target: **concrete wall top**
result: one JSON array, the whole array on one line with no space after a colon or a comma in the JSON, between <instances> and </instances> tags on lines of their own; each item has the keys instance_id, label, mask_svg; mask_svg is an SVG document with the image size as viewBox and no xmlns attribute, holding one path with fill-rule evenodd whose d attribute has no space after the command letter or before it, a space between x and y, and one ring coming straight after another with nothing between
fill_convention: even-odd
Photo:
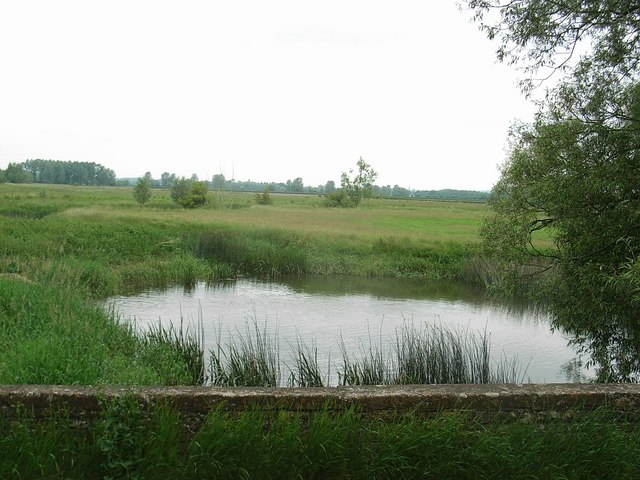
<instances>
[{"instance_id":1,"label":"concrete wall top","mask_svg":"<svg viewBox=\"0 0 640 480\"><path fill-rule=\"evenodd\" d=\"M317 388L236 388L204 387L148 387L13 385L0 386L0 411L7 417L13 417L18 409L25 409L37 416L46 416L51 409L66 409L72 417L92 418L98 415L104 403L118 398L127 397L147 408L168 402L185 416L203 417L213 409L240 410L255 406L272 410L312 411L324 408L342 409L355 406L368 413L413 412L427 414L450 410L466 410L501 413L538 413L547 411L564 412L571 410L591 409L606 405L619 410L640 412L640 385L625 384L509 384L505 385L434 385L372 386Z\"/></svg>"}]
</instances>

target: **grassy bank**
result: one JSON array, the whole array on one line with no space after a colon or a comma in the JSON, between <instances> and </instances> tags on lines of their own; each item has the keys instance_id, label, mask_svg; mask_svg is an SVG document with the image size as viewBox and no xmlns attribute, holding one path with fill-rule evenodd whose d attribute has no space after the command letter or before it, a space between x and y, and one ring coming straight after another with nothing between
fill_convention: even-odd
<instances>
[{"instance_id":1,"label":"grassy bank","mask_svg":"<svg viewBox=\"0 0 640 480\"><path fill-rule=\"evenodd\" d=\"M271 277L287 274L384 276L426 279L458 279L469 273L476 251L477 233L485 205L448 202L371 200L358 209L325 209L321 197L298 195L273 195L274 206L255 206L253 194L211 193L211 201L204 209L184 210L171 203L167 190L154 190L151 202L143 208L134 201L130 188L2 184L0 188L0 322L11 327L0 332L0 346L4 360L0 366L0 381L8 383L190 383L194 377L180 353L162 355L166 362L155 360L154 349L172 350L179 342L140 339L96 306L96 300L127 291L178 284L191 285L198 281L213 282L243 274Z\"/></svg>"},{"instance_id":2,"label":"grassy bank","mask_svg":"<svg viewBox=\"0 0 640 480\"><path fill-rule=\"evenodd\" d=\"M222 207L214 202L204 209L190 211L177 208L169 202L166 191L158 190L151 204L144 208L137 206L127 188L98 188L21 185L1 185L0 190L0 233L2 261L0 272L27 273L29 278L39 275L34 266L21 264L33 259L60 260L70 263L89 262L77 267L102 278L91 294L109 295L132 283L139 283L145 286L177 282L190 277L207 280L230 274L229 267L237 273L263 275L298 273L323 275L334 274L367 275L424 278L458 278L464 274L466 261L474 255L478 229L485 207L481 204L374 200L360 209L329 209L322 206L321 198L309 196L276 196L275 206L253 206L251 195L227 194Z\"/></svg>"},{"instance_id":3,"label":"grassy bank","mask_svg":"<svg viewBox=\"0 0 640 480\"><path fill-rule=\"evenodd\" d=\"M455 412L424 418L409 414L380 418L363 415L353 410L339 412L321 411L311 415L299 413L276 414L254 409L237 414L214 410L196 431L189 431L177 412L167 406L156 407L150 420L135 403L123 401L105 406L101 418L88 430L79 428L62 413L55 413L43 424L35 424L26 412L20 421L10 424L0 419L0 451L0 478L265 478L432 478L436 479L525 478L601 478L632 479L640 476L640 429L636 420L604 409L562 419L504 421L497 417L487 422L469 413Z\"/></svg>"}]
</instances>

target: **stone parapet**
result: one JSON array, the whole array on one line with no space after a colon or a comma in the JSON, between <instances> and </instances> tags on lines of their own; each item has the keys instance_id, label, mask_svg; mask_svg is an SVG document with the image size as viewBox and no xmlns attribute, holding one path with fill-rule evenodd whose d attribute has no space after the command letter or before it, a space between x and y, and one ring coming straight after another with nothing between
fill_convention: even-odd
<instances>
[{"instance_id":1,"label":"stone parapet","mask_svg":"<svg viewBox=\"0 0 640 480\"><path fill-rule=\"evenodd\" d=\"M154 406L168 404L195 423L204 418L209 411L218 407L232 412L257 407L269 410L309 412L325 408L338 410L354 407L367 414L388 414L408 412L424 415L453 410L475 411L484 414L560 414L605 406L621 411L640 412L640 385L625 384L509 384L505 385L435 385L369 386L321 388L258 388L176 387L58 386L40 385L0 386L0 412L8 419L14 418L22 411L36 418L45 418L55 411L64 410L72 419L91 420L99 415L105 404L124 398L136 402L146 411L153 411Z\"/></svg>"}]
</instances>

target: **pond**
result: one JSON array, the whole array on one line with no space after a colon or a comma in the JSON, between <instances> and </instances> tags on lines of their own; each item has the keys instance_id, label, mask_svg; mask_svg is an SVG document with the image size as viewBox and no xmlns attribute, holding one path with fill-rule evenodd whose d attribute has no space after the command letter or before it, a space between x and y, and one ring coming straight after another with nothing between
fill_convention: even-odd
<instances>
[{"instance_id":1,"label":"pond","mask_svg":"<svg viewBox=\"0 0 640 480\"><path fill-rule=\"evenodd\" d=\"M256 323L278 338L280 357L285 360L298 338L317 347L319 364L329 366L334 385L336 367L341 361L341 344L349 352L357 354L366 350L371 345L392 345L396 338L396 332L408 323L419 327L425 323L444 327L450 330L482 334L486 332L490 340L492 361L499 362L505 358L519 362L521 381L539 383L556 383L580 379L567 367L575 364L577 355L561 332L551 330L549 316L525 304L500 302L487 296L484 290L463 284L443 282L433 283L402 281L387 279L314 277L285 279L274 282L246 279L209 285L200 283L189 289L177 287L114 297L108 303L122 319L135 323L140 329L156 323L180 325L181 320L192 329L197 329L199 320L204 334L205 351L227 344L239 336L246 335L246 328Z\"/></svg>"}]
</instances>

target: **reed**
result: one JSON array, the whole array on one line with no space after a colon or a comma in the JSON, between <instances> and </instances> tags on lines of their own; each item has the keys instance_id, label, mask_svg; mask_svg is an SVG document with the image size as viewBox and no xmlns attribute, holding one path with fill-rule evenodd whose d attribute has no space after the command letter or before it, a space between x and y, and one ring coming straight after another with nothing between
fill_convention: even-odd
<instances>
[{"instance_id":1,"label":"reed","mask_svg":"<svg viewBox=\"0 0 640 480\"><path fill-rule=\"evenodd\" d=\"M291 387L321 387L328 386L330 382L331 371L330 366L330 359L329 359L326 372L323 373L318 361L318 352L314 341L310 346L297 334L295 346L290 344L290 350L293 351L293 366L286 366L289 370L289 378L287 384Z\"/></svg>"},{"instance_id":2,"label":"reed","mask_svg":"<svg viewBox=\"0 0 640 480\"><path fill-rule=\"evenodd\" d=\"M155 363L161 362L182 367L183 371L175 380L168 383L173 384L183 384L185 375L188 380L188 385L203 385L205 381L204 336L202 316L199 315L196 328L192 330L184 326L184 320L182 315L178 329L172 323L165 327L160 321L156 324L152 324L145 332L140 334L142 346L148 351L148 356L156 359L150 361Z\"/></svg>"},{"instance_id":3,"label":"reed","mask_svg":"<svg viewBox=\"0 0 640 480\"><path fill-rule=\"evenodd\" d=\"M369 332L368 343L360 341L359 352L350 352L341 337L339 341L341 360L339 366L335 366L339 385L383 385L469 383L520 383L525 380L526 370L516 358L510 359L504 356L497 362L491 361L489 336L486 332L477 332L455 329L448 329L440 325L424 325L419 328L410 323L405 323L396 333L395 341L388 345L383 343L382 336L375 344ZM306 387L327 386L331 384L331 362L329 361L325 370L319 365L317 348L313 340L310 347L300 336L290 345L290 360L282 362L277 334L270 334L266 322L260 324L253 318L246 321L244 332L236 331L231 342L224 344L217 342L217 347L209 352L210 359L207 377L211 384L218 386L281 386L281 372L288 371L286 385L292 387Z\"/></svg>"},{"instance_id":4,"label":"reed","mask_svg":"<svg viewBox=\"0 0 640 480\"><path fill-rule=\"evenodd\" d=\"M368 346L365 346L364 342L360 339L360 355L354 359L350 355L341 336L340 341L340 350L342 357L342 369L338 371L339 384L344 385L378 385L389 384L387 352L383 347L381 338L379 345L374 345L372 339L370 330L368 330Z\"/></svg>"},{"instance_id":5,"label":"reed","mask_svg":"<svg viewBox=\"0 0 640 480\"><path fill-rule=\"evenodd\" d=\"M208 378L212 385L217 386L275 387L280 385L280 363L277 333L273 336L268 333L266 321L261 326L255 318L251 321L246 321L244 336L237 330L235 340L222 346L219 333L216 349L209 349L209 360Z\"/></svg>"}]
</instances>

